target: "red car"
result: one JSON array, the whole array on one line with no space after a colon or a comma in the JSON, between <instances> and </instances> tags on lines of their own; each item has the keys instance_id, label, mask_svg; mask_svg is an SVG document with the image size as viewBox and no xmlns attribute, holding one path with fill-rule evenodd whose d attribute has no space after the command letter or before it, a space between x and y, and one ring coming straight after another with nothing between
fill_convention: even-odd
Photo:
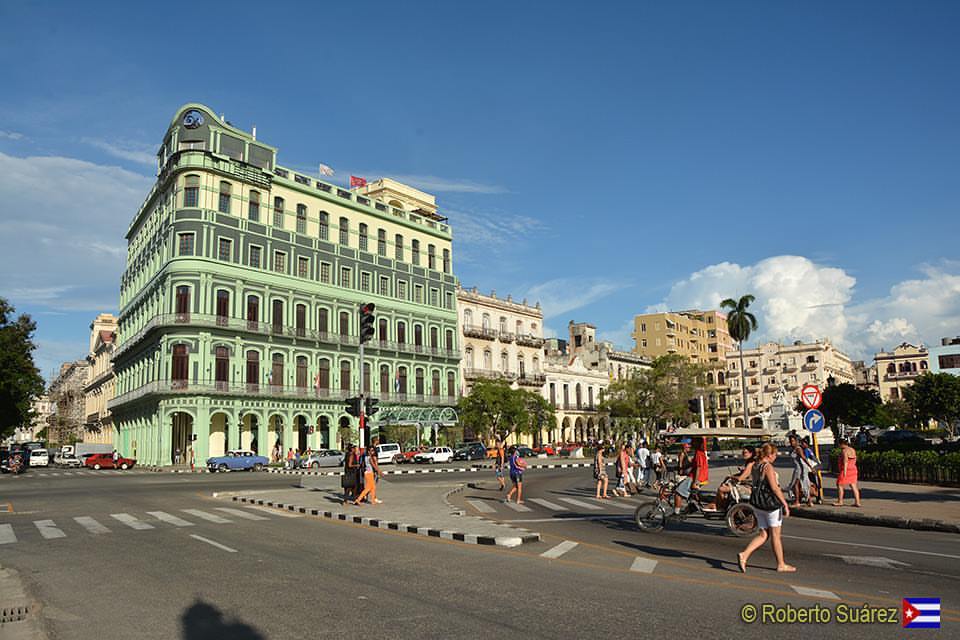
<instances>
[{"instance_id":1,"label":"red car","mask_svg":"<svg viewBox=\"0 0 960 640\"><path fill-rule=\"evenodd\" d=\"M131 468L136 464L136 460L120 456L115 467L112 454L102 453L104 454L94 454L87 457L84 463L85 467L97 470L102 469L112 469L117 468L125 470Z\"/></svg>"},{"instance_id":2,"label":"red car","mask_svg":"<svg viewBox=\"0 0 960 640\"><path fill-rule=\"evenodd\" d=\"M545 454L549 456L557 455L558 451L554 445L547 444L540 447L536 447L532 450L538 454Z\"/></svg>"}]
</instances>

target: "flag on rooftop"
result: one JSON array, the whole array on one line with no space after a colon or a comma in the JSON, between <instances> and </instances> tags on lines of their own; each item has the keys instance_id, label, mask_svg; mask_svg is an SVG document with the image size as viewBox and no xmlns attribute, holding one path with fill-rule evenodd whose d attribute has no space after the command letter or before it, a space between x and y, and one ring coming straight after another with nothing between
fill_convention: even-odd
<instances>
[{"instance_id":1,"label":"flag on rooftop","mask_svg":"<svg viewBox=\"0 0 960 640\"><path fill-rule=\"evenodd\" d=\"M350 187L352 188L357 187L361 187L366 186L367 182L365 178L350 175Z\"/></svg>"},{"instance_id":2,"label":"flag on rooftop","mask_svg":"<svg viewBox=\"0 0 960 640\"><path fill-rule=\"evenodd\" d=\"M333 169L327 165L321 163L319 166L319 174L322 176L328 176L326 177L334 176L335 173Z\"/></svg>"}]
</instances>

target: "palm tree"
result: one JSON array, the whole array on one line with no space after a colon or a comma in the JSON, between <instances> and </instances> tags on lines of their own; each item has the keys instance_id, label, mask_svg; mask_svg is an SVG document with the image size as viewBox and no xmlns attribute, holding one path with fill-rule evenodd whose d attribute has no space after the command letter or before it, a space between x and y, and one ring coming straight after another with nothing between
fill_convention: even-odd
<instances>
[{"instance_id":1,"label":"palm tree","mask_svg":"<svg viewBox=\"0 0 960 640\"><path fill-rule=\"evenodd\" d=\"M747 310L756 297L748 293L737 300L730 298L721 301L721 308L727 311L727 321L728 331L731 337L738 342L739 347L741 380L743 404L744 427L749 427L746 381L743 353L743 342L749 339L750 334L758 328L757 318Z\"/></svg>"}]
</instances>

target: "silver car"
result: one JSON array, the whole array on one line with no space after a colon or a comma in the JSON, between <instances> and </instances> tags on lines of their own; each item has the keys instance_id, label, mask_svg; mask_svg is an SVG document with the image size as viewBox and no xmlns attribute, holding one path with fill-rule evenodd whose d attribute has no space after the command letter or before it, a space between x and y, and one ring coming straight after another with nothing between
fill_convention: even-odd
<instances>
[{"instance_id":1,"label":"silver car","mask_svg":"<svg viewBox=\"0 0 960 640\"><path fill-rule=\"evenodd\" d=\"M335 467L343 465L344 456L343 452L336 450L319 450L312 453L301 461L301 468L306 469L318 469L322 467Z\"/></svg>"}]
</instances>

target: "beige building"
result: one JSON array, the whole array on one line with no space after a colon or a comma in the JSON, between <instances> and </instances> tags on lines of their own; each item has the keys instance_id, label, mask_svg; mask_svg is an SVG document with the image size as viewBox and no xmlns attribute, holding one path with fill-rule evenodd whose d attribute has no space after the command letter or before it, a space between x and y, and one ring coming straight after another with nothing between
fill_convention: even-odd
<instances>
[{"instance_id":1,"label":"beige building","mask_svg":"<svg viewBox=\"0 0 960 640\"><path fill-rule=\"evenodd\" d=\"M726 321L726 315L718 311L688 310L690 311L649 313L635 316L632 336L635 342L634 353L653 359L665 355L677 353L689 357L693 362L707 364L716 362L721 369L725 354L732 350L735 344L728 332Z\"/></svg>"},{"instance_id":2,"label":"beige building","mask_svg":"<svg viewBox=\"0 0 960 640\"><path fill-rule=\"evenodd\" d=\"M717 384L726 384L729 400L719 413L721 426L743 426L742 407L741 375L746 375L748 404L751 426L761 426L759 415L773 404L774 396L782 386L785 390L787 407L793 409L799 400L800 389L806 384L815 384L823 389L831 378L834 384L855 383L853 364L847 355L837 349L827 340L810 343L797 342L787 345L771 342L743 351L744 371L740 371L740 359L738 350L730 350L726 355L727 366L724 379L718 378L725 372L718 372ZM731 419L733 424L724 424L725 419Z\"/></svg>"},{"instance_id":3,"label":"beige building","mask_svg":"<svg viewBox=\"0 0 960 640\"><path fill-rule=\"evenodd\" d=\"M84 391L86 417L83 435L83 441L88 443L113 444L114 428L110 412L106 404L114 397L114 376L112 359L116 336L117 318L109 313L98 314L91 326L89 353L86 360L89 365L89 376Z\"/></svg>"},{"instance_id":4,"label":"beige building","mask_svg":"<svg viewBox=\"0 0 960 640\"><path fill-rule=\"evenodd\" d=\"M607 418L599 412L599 408L609 383L609 378L606 372L587 367L579 355L570 355L562 351L562 341L553 340L550 349L554 354L546 357L544 368L546 382L543 387L543 396L555 407L556 423L555 428L549 429L542 435L545 442L582 442L607 431Z\"/></svg>"},{"instance_id":5,"label":"beige building","mask_svg":"<svg viewBox=\"0 0 960 640\"><path fill-rule=\"evenodd\" d=\"M513 388L524 387L537 392L545 382L542 368L543 350L543 315L539 303L532 306L525 300L516 303L509 294L505 299L497 298L495 291L488 295L478 293L476 288L469 290L458 287L457 298L461 355L460 368L463 395L467 395L474 381L480 378L497 378L509 381Z\"/></svg>"},{"instance_id":6,"label":"beige building","mask_svg":"<svg viewBox=\"0 0 960 640\"><path fill-rule=\"evenodd\" d=\"M568 324L570 337L568 347L570 354L580 357L584 365L589 369L606 372L610 381L631 377L637 371L650 368L651 359L634 353L619 351L609 341L596 341L596 327L588 323L576 323L572 321Z\"/></svg>"},{"instance_id":7,"label":"beige building","mask_svg":"<svg viewBox=\"0 0 960 640\"><path fill-rule=\"evenodd\" d=\"M915 378L919 375L928 371L929 365L929 354L925 346L921 345L917 346L907 343L903 343L890 352L881 351L875 355L875 365L877 373L881 401L886 401L902 399L904 389L912 385Z\"/></svg>"},{"instance_id":8,"label":"beige building","mask_svg":"<svg viewBox=\"0 0 960 640\"><path fill-rule=\"evenodd\" d=\"M50 419L55 410L55 406L48 395L44 394L34 399L31 405L32 419L29 425L25 425L16 428L14 435L14 441L18 443L38 441L43 431L49 427Z\"/></svg>"},{"instance_id":9,"label":"beige building","mask_svg":"<svg viewBox=\"0 0 960 640\"><path fill-rule=\"evenodd\" d=\"M85 401L84 390L88 378L90 366L86 360L63 363L58 376L50 386L48 394L56 412L49 418L48 444L54 443L62 445L76 442L81 439L85 421Z\"/></svg>"},{"instance_id":10,"label":"beige building","mask_svg":"<svg viewBox=\"0 0 960 640\"><path fill-rule=\"evenodd\" d=\"M872 391L879 391L879 385L876 364L869 365L862 361L854 361L853 364L855 381L854 384L858 389Z\"/></svg>"}]
</instances>

